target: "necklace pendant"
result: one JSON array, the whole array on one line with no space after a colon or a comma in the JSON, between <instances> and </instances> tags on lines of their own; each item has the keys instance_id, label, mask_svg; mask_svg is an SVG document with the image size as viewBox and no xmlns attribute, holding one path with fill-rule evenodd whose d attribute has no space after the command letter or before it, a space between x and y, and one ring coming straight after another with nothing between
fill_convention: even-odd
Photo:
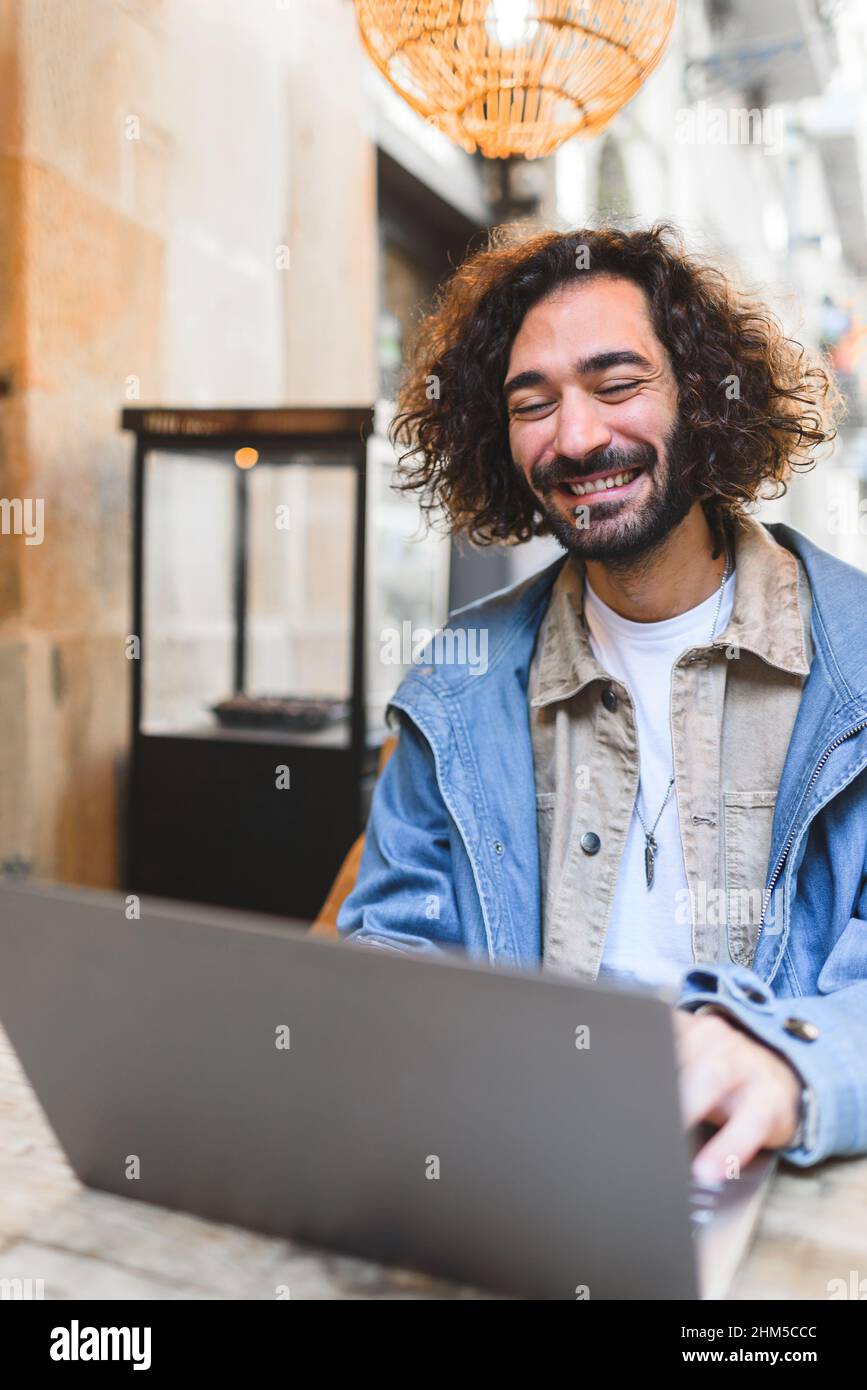
<instances>
[{"instance_id":1,"label":"necklace pendant","mask_svg":"<svg viewBox=\"0 0 867 1390\"><path fill-rule=\"evenodd\" d=\"M648 836L645 851L645 865L646 879L648 891L652 887L654 879L654 851L657 847L655 841L652 837Z\"/></svg>"}]
</instances>

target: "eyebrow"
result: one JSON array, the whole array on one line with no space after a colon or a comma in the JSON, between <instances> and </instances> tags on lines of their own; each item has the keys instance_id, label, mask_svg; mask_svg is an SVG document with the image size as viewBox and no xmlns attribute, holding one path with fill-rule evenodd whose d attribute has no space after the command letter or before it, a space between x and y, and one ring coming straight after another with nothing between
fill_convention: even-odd
<instances>
[{"instance_id":1,"label":"eyebrow","mask_svg":"<svg viewBox=\"0 0 867 1390\"><path fill-rule=\"evenodd\" d=\"M579 376L601 371L614 366L629 365L652 370L653 364L641 354L631 350L614 350L595 354L583 359L579 359L574 365L574 371ZM518 373L506 381L503 394L507 397L518 389L549 384L549 378L541 372L533 369Z\"/></svg>"}]
</instances>

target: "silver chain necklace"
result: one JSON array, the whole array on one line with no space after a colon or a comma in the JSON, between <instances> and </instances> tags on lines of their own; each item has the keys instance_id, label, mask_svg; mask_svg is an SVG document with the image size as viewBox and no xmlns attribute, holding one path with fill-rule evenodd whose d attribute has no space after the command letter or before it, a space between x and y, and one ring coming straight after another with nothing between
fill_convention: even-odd
<instances>
[{"instance_id":1,"label":"silver chain necklace","mask_svg":"<svg viewBox=\"0 0 867 1390\"><path fill-rule=\"evenodd\" d=\"M652 828L648 831L637 805L637 797L635 809L645 835L645 872L648 891L652 887L654 880L654 857L659 847L654 832L667 803L675 780L673 771L664 800ZM727 549L726 562L719 588L713 624L708 642L712 644L719 615L725 585L731 573L731 558L730 553Z\"/></svg>"}]
</instances>

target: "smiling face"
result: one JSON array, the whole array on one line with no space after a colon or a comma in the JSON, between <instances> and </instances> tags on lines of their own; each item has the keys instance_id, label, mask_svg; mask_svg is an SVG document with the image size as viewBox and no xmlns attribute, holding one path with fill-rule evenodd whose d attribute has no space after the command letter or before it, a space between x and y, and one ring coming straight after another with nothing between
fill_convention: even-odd
<instances>
[{"instance_id":1,"label":"smiling face","mask_svg":"<svg viewBox=\"0 0 867 1390\"><path fill-rule=\"evenodd\" d=\"M504 386L509 418L509 438L513 460L541 504L554 535L566 549L594 561L635 559L655 549L697 502L687 486L684 470L690 442L677 410L677 386L666 350L655 335L644 290L627 279L601 276L563 286L528 310L512 345Z\"/></svg>"}]
</instances>

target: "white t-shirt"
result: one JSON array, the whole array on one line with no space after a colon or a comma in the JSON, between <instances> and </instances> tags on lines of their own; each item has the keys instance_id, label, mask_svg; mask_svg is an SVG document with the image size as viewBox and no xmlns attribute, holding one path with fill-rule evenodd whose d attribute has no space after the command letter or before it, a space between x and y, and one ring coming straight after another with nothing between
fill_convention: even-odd
<instances>
[{"instance_id":1,"label":"white t-shirt","mask_svg":"<svg viewBox=\"0 0 867 1390\"><path fill-rule=\"evenodd\" d=\"M636 713L641 776L635 800L648 831L653 830L673 772L670 709L671 669L678 657L690 647L709 645L720 588L700 604L669 620L649 623L627 620L604 603L593 590L585 573L584 607L593 653L602 668L628 688ZM629 825L612 906L599 977L650 985L678 985L685 970L694 965L688 905L687 890L675 789L674 784L653 833L659 847L654 855L654 886L647 888L645 865L645 835L635 809ZM733 609L736 571L726 581L713 636L723 633Z\"/></svg>"}]
</instances>

